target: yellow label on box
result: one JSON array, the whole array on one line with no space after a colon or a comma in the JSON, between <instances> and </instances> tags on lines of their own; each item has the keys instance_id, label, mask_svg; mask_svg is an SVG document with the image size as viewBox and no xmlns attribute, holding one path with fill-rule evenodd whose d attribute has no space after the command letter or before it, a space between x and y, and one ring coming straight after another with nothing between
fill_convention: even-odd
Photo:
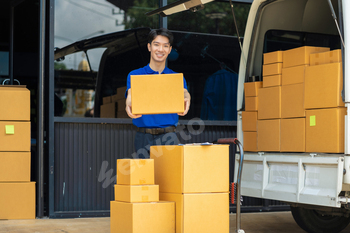
<instances>
[{"instance_id":1,"label":"yellow label on box","mask_svg":"<svg viewBox=\"0 0 350 233\"><path fill-rule=\"evenodd\" d=\"M312 116L310 116L310 126L316 126L316 116L314 115Z\"/></svg>"},{"instance_id":2,"label":"yellow label on box","mask_svg":"<svg viewBox=\"0 0 350 233\"><path fill-rule=\"evenodd\" d=\"M6 134L14 134L14 125L5 125L5 128Z\"/></svg>"}]
</instances>

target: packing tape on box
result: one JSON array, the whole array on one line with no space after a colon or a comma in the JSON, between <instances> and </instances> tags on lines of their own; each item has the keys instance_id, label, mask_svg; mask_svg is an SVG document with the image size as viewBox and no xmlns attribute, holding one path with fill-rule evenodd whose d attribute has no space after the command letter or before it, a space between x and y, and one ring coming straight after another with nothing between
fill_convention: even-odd
<instances>
[{"instance_id":1,"label":"packing tape on box","mask_svg":"<svg viewBox=\"0 0 350 233\"><path fill-rule=\"evenodd\" d=\"M5 130L6 134L14 134L14 125L5 125Z\"/></svg>"},{"instance_id":2,"label":"packing tape on box","mask_svg":"<svg viewBox=\"0 0 350 233\"><path fill-rule=\"evenodd\" d=\"M316 126L316 117L317 116L314 115L310 116L310 126Z\"/></svg>"}]
</instances>

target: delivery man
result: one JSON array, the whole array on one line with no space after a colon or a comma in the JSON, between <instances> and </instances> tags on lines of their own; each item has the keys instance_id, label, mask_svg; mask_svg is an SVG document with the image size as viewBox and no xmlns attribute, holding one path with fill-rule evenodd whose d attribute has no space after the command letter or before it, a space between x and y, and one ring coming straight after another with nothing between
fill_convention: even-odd
<instances>
[{"instance_id":1,"label":"delivery man","mask_svg":"<svg viewBox=\"0 0 350 233\"><path fill-rule=\"evenodd\" d=\"M154 29L149 33L147 46L150 53L150 63L146 66L130 72L127 78L126 107L126 111L129 117L133 119L133 123L137 128L137 132L135 136L134 145L136 153L134 157L143 158L150 158L149 154L150 146L155 145L174 145L178 144L178 139L175 132L179 117L178 115L182 116L186 115L189 110L191 97L187 89L187 85L184 78L184 102L185 110L183 113L175 114L165 114L143 115L133 115L131 111L132 105L130 83L130 75L164 74L176 73L165 66L166 60L172 49L173 37L172 33L166 29L162 28L160 29Z\"/></svg>"}]
</instances>

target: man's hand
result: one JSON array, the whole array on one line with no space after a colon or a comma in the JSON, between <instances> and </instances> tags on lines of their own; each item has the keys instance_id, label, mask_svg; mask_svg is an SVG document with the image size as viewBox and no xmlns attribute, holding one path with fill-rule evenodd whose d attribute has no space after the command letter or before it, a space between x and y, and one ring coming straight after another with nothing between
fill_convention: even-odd
<instances>
[{"instance_id":1,"label":"man's hand","mask_svg":"<svg viewBox=\"0 0 350 233\"><path fill-rule=\"evenodd\" d=\"M133 119L141 117L143 115L136 115L132 114L132 113L131 109L132 111L131 98L131 88L130 90L129 88L128 93L126 100L126 109L125 107L126 112L130 118L134 118Z\"/></svg>"},{"instance_id":2,"label":"man's hand","mask_svg":"<svg viewBox=\"0 0 350 233\"><path fill-rule=\"evenodd\" d=\"M185 116L188 112L190 107L190 103L191 97L189 93L185 88L184 91L184 99L185 111L182 113L178 113L179 116Z\"/></svg>"}]
</instances>

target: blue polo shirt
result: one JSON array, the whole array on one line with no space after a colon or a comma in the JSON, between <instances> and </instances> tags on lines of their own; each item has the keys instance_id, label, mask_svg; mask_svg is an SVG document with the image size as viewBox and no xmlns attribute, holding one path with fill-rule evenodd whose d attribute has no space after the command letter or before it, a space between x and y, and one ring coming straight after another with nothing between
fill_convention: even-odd
<instances>
[{"instance_id":1,"label":"blue polo shirt","mask_svg":"<svg viewBox=\"0 0 350 233\"><path fill-rule=\"evenodd\" d=\"M170 126L177 126L179 118L178 114L156 114L152 115L143 115L139 118L133 119L133 124L138 127L155 128L164 128ZM127 81L127 89L125 95L126 97L128 91L130 87L130 75L137 75L156 74L160 74L156 71L152 70L149 65L146 66L132 71L128 74ZM162 73L162 74L166 74L177 73L166 67L165 68ZM184 83L184 88L187 89L186 79L183 79Z\"/></svg>"}]
</instances>

